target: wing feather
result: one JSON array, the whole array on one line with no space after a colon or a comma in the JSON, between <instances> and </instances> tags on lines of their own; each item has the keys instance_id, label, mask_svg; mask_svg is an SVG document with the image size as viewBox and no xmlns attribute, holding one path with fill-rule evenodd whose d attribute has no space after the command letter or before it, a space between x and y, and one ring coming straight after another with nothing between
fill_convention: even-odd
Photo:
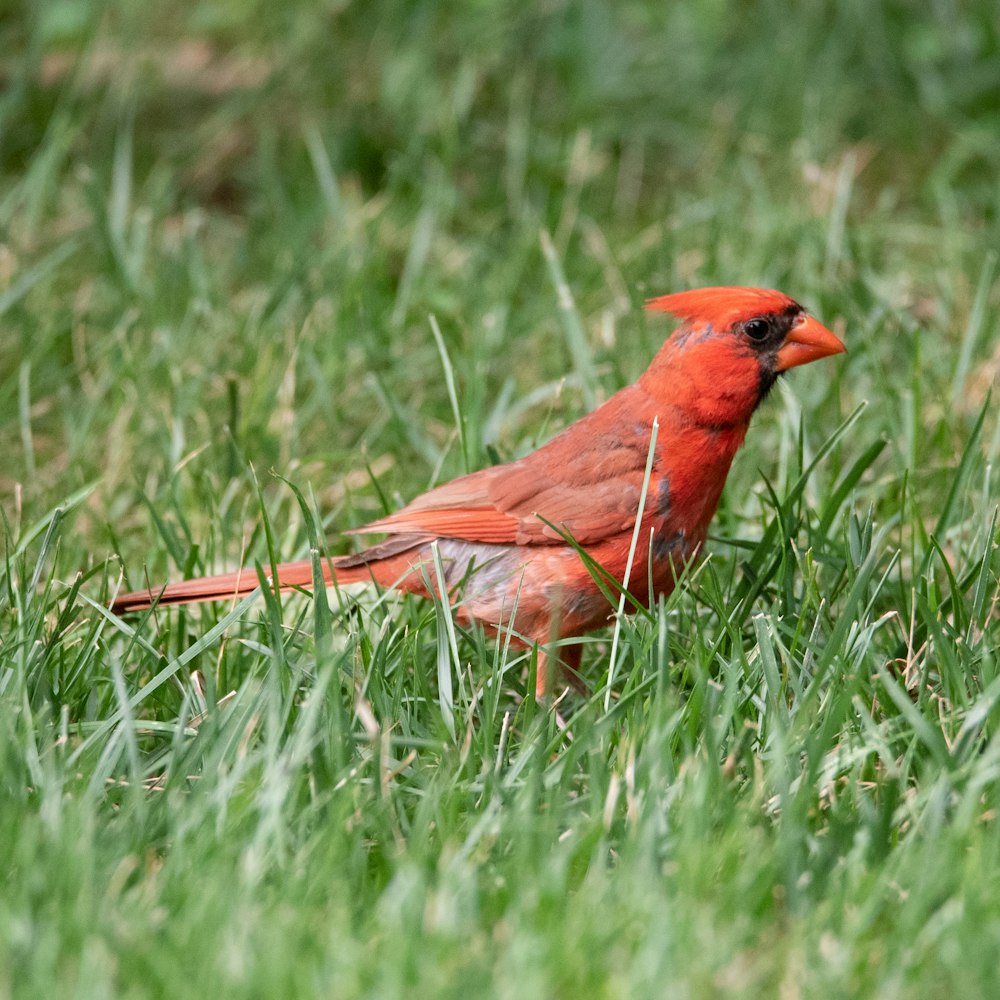
<instances>
[{"instance_id":1,"label":"wing feather","mask_svg":"<svg viewBox=\"0 0 1000 1000\"><path fill-rule=\"evenodd\" d=\"M647 399L638 387L630 386L530 455L516 461L465 475L427 492L397 512L357 529L355 533L422 533L468 541L496 544L547 545L563 543L562 531L568 533L581 544L590 544L633 528L648 451L652 416Z\"/></svg>"}]
</instances>

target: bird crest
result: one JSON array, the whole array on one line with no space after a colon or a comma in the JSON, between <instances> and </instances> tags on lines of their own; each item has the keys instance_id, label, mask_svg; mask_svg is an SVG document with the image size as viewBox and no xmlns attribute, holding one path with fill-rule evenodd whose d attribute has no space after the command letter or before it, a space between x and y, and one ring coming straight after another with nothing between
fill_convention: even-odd
<instances>
[{"instance_id":1,"label":"bird crest","mask_svg":"<svg viewBox=\"0 0 1000 1000\"><path fill-rule=\"evenodd\" d=\"M708 323L718 329L762 315L773 315L800 308L796 302L783 293L770 289L730 286L721 286L696 289L667 295L647 300L646 310L668 313L685 322L695 324Z\"/></svg>"}]
</instances>

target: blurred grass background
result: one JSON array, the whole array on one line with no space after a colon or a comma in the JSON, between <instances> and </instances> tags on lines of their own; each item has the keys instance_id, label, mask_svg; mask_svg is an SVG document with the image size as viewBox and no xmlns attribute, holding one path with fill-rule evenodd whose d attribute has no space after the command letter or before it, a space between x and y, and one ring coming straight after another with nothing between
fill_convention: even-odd
<instances>
[{"instance_id":1,"label":"blurred grass background","mask_svg":"<svg viewBox=\"0 0 1000 1000\"><path fill-rule=\"evenodd\" d=\"M1000 165L1000 23L994 2L617 3L601 2L141 3L68 1L5 5L0 14L0 478L5 560L0 569L0 995L452 996L994 996L1000 929L997 708L996 411ZM626 626L612 709L598 696L573 708L572 740L525 701L525 659L472 633L453 662L433 607L410 601L332 614L320 599L180 611L124 625L96 609L126 572L126 586L307 553L311 542L367 520L443 478L527 451L642 371L670 327L640 311L646 296L721 282L781 287L843 335L851 355L795 374L758 417L726 489L709 563L667 603ZM458 384L461 428L453 415L429 317L436 316ZM595 688L607 674L608 642L598 635L584 662ZM441 669L454 672L454 701L437 685Z\"/></svg>"}]
</instances>

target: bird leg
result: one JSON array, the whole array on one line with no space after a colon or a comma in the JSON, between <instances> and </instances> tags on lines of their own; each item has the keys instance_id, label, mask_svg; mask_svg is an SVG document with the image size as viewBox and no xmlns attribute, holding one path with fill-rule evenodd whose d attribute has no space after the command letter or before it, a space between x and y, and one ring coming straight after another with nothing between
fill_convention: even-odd
<instances>
[{"instance_id":1,"label":"bird leg","mask_svg":"<svg viewBox=\"0 0 1000 1000\"><path fill-rule=\"evenodd\" d=\"M539 646L537 656L536 679L536 699L541 702L546 702L552 693L555 682L551 665L553 661L559 666L559 679L566 685L584 697L588 697L590 693L589 688L579 675L583 647L579 643L558 647L558 652L547 652Z\"/></svg>"}]
</instances>

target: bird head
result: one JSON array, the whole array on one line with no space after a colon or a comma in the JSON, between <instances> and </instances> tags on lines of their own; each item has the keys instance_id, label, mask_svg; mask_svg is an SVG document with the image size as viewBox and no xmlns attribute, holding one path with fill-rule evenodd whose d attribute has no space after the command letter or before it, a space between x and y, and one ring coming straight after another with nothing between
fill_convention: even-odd
<instances>
[{"instance_id":1,"label":"bird head","mask_svg":"<svg viewBox=\"0 0 1000 1000\"><path fill-rule=\"evenodd\" d=\"M723 426L745 423L776 381L779 374L797 366L847 350L842 341L806 312L799 304L779 291L741 287L709 287L664 296L647 301L647 309L672 314L683 322L666 342L641 380L652 393L685 410L699 423Z\"/></svg>"}]
</instances>

